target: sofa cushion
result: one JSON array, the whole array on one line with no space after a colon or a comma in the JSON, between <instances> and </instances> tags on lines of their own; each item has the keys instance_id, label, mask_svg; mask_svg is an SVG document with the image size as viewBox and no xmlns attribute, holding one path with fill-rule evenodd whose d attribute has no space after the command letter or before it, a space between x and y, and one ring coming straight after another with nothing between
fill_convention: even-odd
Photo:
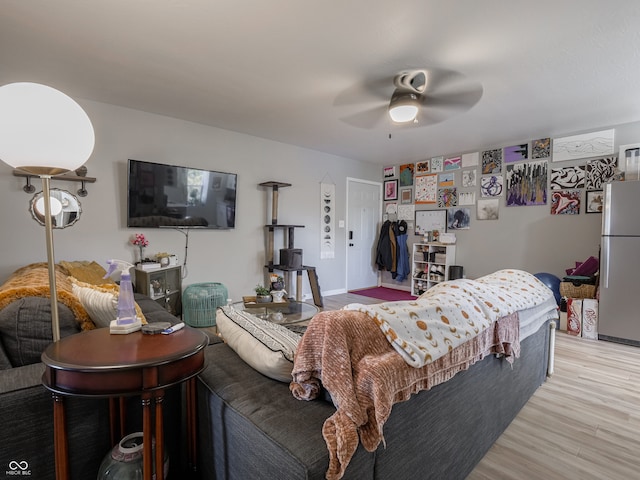
<instances>
[{"instance_id":1,"label":"sofa cushion","mask_svg":"<svg viewBox=\"0 0 640 480\"><path fill-rule=\"evenodd\" d=\"M42 297L24 297L11 303L0 311L0 340L12 367L22 366L40 362L41 354L49 344L53 342L51 319L50 299ZM80 328L71 310L63 304L58 303L60 334L60 338L79 332Z\"/></svg>"},{"instance_id":2,"label":"sofa cushion","mask_svg":"<svg viewBox=\"0 0 640 480\"><path fill-rule=\"evenodd\" d=\"M297 334L282 326L266 320L262 320L246 311L238 310L228 306L218 308L216 322L219 331L225 341L245 362L264 375L276 380L289 383L292 379L291 374L293 366L294 354L301 337Z\"/></svg>"},{"instance_id":3,"label":"sofa cushion","mask_svg":"<svg viewBox=\"0 0 640 480\"><path fill-rule=\"evenodd\" d=\"M1 339L0 340L0 370L3 370L12 368L12 365L3 347Z\"/></svg>"}]
</instances>

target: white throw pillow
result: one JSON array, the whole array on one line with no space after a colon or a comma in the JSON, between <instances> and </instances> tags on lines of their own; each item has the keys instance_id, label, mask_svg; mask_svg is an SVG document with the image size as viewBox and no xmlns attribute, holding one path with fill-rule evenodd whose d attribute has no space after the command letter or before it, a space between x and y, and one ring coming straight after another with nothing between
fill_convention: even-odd
<instances>
[{"instance_id":1,"label":"white throw pillow","mask_svg":"<svg viewBox=\"0 0 640 480\"><path fill-rule=\"evenodd\" d=\"M250 366L264 375L275 380L289 383L292 379L291 373L293 366L294 355L301 336L282 326L259 318L245 311L237 310L232 307L224 306L217 309L216 322L219 332L227 344Z\"/></svg>"},{"instance_id":2,"label":"white throw pillow","mask_svg":"<svg viewBox=\"0 0 640 480\"><path fill-rule=\"evenodd\" d=\"M91 319L98 328L109 327L111 321L117 319L117 309L119 289L117 285L102 285L98 286L79 281L75 278L71 278L73 294L77 297ZM136 302L135 307L137 315L142 321L143 325L147 323L146 320L139 307Z\"/></svg>"}]
</instances>

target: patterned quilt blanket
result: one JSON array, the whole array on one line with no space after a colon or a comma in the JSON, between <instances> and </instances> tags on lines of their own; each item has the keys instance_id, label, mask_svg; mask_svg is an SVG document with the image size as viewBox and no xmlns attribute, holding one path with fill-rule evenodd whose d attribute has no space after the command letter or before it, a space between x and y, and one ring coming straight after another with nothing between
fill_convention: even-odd
<instances>
[{"instance_id":1,"label":"patterned quilt blanket","mask_svg":"<svg viewBox=\"0 0 640 480\"><path fill-rule=\"evenodd\" d=\"M373 318L393 347L409 365L418 368L436 360L465 342L474 338L500 318L521 310L538 305L553 295L550 289L530 273L518 270L509 269L499 271L476 280L462 279L441 283L430 289L414 301L389 302L371 305L349 304L343 309L360 311Z\"/></svg>"},{"instance_id":2,"label":"patterned quilt blanket","mask_svg":"<svg viewBox=\"0 0 640 480\"><path fill-rule=\"evenodd\" d=\"M518 313L499 319L492 328L487 328L475 338L421 368L412 367L393 349L381 331L367 314L357 311L338 310L319 312L311 321L296 350L290 389L294 397L300 400L312 400L318 397L324 386L337 409L324 423L322 432L329 452L329 467L325 475L328 480L341 479L360 441L367 451L374 451L383 439L383 428L395 403L408 400L411 395L431 388L450 379L457 373L466 369L489 354L496 354L511 359L520 355Z\"/></svg>"}]
</instances>

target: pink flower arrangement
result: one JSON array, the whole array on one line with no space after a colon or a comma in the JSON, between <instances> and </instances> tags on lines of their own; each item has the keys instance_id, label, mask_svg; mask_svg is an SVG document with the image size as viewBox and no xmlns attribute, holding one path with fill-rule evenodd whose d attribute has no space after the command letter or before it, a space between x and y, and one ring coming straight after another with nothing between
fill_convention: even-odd
<instances>
[{"instance_id":1,"label":"pink flower arrangement","mask_svg":"<svg viewBox=\"0 0 640 480\"><path fill-rule=\"evenodd\" d=\"M144 252L144 248L149 245L149 241L145 238L144 234L138 233L131 239L131 243L139 248L140 258L140 263L143 263L145 261Z\"/></svg>"},{"instance_id":2,"label":"pink flower arrangement","mask_svg":"<svg viewBox=\"0 0 640 480\"><path fill-rule=\"evenodd\" d=\"M132 244L138 246L142 248L148 246L149 242L145 237L144 234L138 233L137 233L131 241Z\"/></svg>"}]
</instances>

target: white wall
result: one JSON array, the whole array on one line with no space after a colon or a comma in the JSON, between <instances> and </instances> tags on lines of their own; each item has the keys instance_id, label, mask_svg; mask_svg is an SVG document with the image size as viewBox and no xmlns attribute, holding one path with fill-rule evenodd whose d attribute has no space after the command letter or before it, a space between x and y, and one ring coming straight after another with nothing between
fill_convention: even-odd
<instances>
[{"instance_id":1,"label":"white wall","mask_svg":"<svg viewBox=\"0 0 640 480\"><path fill-rule=\"evenodd\" d=\"M136 258L134 248L129 242L134 233L143 232L150 242L146 253L151 254L164 251L177 254L181 263L184 258L185 236L177 230L126 228L127 158L233 172L238 174L237 226L230 231L192 230L189 236L188 273L183 286L193 283L215 281L225 283L233 299L251 294L256 283L263 281L265 258L265 224L271 220L271 191L257 186L263 181L276 180L293 184L280 190L279 223L306 225L295 232L295 247L302 248L305 264L316 266L322 291L344 290L345 273L345 229L337 229L336 258L329 260L319 260L320 230L319 197L320 183L326 175L336 183L336 203L339 219L345 219L346 176L378 181L382 167L202 125L99 103L79 100L93 122L96 134L95 151L87 163L88 175L97 178L96 183L87 185L88 196L80 199L83 211L81 219L73 227L54 231L56 261L93 259L104 265L107 259L116 258L132 261ZM15 270L28 263L46 261L44 228L31 219L28 208L32 195L23 193L24 178L14 177L11 168L0 162L0 216L3 226L0 232L2 255L0 262L0 283ZM71 182L52 181L52 186L74 192L81 186ZM41 190L40 180L35 180L37 191ZM310 291L305 278L304 293Z\"/></svg>"},{"instance_id":2,"label":"white wall","mask_svg":"<svg viewBox=\"0 0 640 480\"><path fill-rule=\"evenodd\" d=\"M532 273L547 272L562 278L565 274L565 269L573 267L575 261L584 261L590 256L599 257L601 214L585 214L585 195L583 190L580 215L550 215L551 202L543 206L506 207L505 195L500 198L499 219L494 221L476 221L475 206L468 206L472 212L470 230L457 230L456 264L462 265L467 278L476 278L502 268L518 268ZM640 121L622 125L596 128L591 131L615 128L615 153L617 156L619 145L640 143ZM394 282L388 272L382 274L382 284L410 290L410 281ZM553 168L586 164L586 159L554 163L549 161L549 176ZM529 142L532 139L518 139L503 145L490 145L478 146L478 151ZM409 250L413 242L422 241L422 237L409 235ZM462 173L458 170L455 177L455 184L460 185ZM481 198L479 185L476 190L476 199ZM584 132L567 132L567 135L579 134ZM450 152L445 156L453 156L458 152ZM545 138L544 134L531 138ZM420 205L416 209L428 209Z\"/></svg>"},{"instance_id":3,"label":"white wall","mask_svg":"<svg viewBox=\"0 0 640 480\"><path fill-rule=\"evenodd\" d=\"M305 264L317 266L322 292L336 292L345 290L345 230L337 229L336 258L328 260L319 260L320 217L318 212L319 184L325 179L336 183L337 220L345 218L346 176L382 182L382 167L210 127L124 108L79 100L92 120L96 133L96 149L87 164L88 175L97 178L97 183L87 185L88 197L80 198L84 215L74 226L54 233L56 260L93 259L103 264L111 257L134 261L135 252L129 241L133 233L143 232L151 242L146 253L168 251L184 258L185 236L176 230L126 228L126 170L128 158L227 171L238 173L237 228L230 231L191 231L188 252L188 275L183 285L214 280L225 283L234 299L251 293L256 283L263 281L265 257L264 225L270 222L270 190L258 187L258 183L270 180L284 181L293 185L280 191L279 222L283 224L301 224L307 227L295 231L295 247L303 249ZM470 230L458 232L457 263L464 266L466 275L471 278L489 273L499 268L519 268L534 272L549 272L559 276L575 262L599 253L600 215L554 216L549 214L550 206L506 207L502 198L499 221L472 221ZM31 262L46 261L44 231L29 215L28 206L32 196L23 192L24 179L12 176L11 168L0 162L0 247L0 283L16 269ZM616 145L640 142L640 122L616 126ZM80 184L53 181L51 186L75 192ZM385 272L382 278L383 284L395 284ZM477 150L503 146L485 145ZM310 291L305 279L304 294ZM420 238L409 236L410 243ZM37 179L37 191L42 190ZM408 281L401 285L408 289ZM403 163L390 161L389 165Z\"/></svg>"}]
</instances>

